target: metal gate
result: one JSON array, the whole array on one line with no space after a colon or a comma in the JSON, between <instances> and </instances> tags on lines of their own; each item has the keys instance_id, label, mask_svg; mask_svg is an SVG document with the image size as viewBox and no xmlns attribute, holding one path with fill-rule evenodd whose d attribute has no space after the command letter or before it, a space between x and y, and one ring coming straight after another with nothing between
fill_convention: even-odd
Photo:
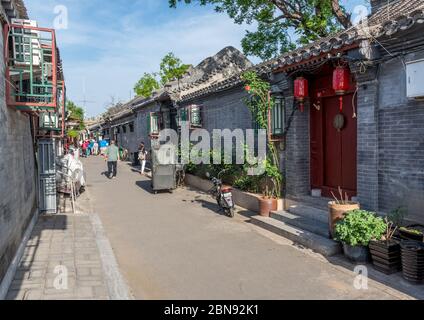
<instances>
[{"instance_id":1,"label":"metal gate","mask_svg":"<svg viewBox=\"0 0 424 320\"><path fill-rule=\"evenodd\" d=\"M56 167L55 162L56 156L55 139L39 139L38 142L38 152L39 192L39 206L40 212L45 213L53 214L57 213L57 199L56 176Z\"/></svg>"}]
</instances>

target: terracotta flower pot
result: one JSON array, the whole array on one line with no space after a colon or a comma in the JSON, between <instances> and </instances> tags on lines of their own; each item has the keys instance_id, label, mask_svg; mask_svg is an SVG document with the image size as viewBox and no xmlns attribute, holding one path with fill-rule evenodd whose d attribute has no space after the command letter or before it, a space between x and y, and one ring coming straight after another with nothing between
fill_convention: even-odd
<instances>
[{"instance_id":1,"label":"terracotta flower pot","mask_svg":"<svg viewBox=\"0 0 424 320\"><path fill-rule=\"evenodd\" d=\"M339 204L334 201L330 201L328 204L329 210L329 232L330 238L334 238L334 229L336 224L339 220L343 219L346 213L353 210L360 209L360 207L359 203L355 202L349 202L345 204Z\"/></svg>"},{"instance_id":2,"label":"terracotta flower pot","mask_svg":"<svg viewBox=\"0 0 424 320\"><path fill-rule=\"evenodd\" d=\"M278 206L278 202L277 199L273 198L265 198L263 197L259 199L259 203L260 215L264 217L269 217L271 211L276 211Z\"/></svg>"}]
</instances>

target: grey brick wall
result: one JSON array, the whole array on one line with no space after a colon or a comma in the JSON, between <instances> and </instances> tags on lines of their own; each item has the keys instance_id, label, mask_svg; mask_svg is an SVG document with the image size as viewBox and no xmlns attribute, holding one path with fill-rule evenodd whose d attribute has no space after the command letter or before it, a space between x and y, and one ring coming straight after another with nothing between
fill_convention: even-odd
<instances>
[{"instance_id":1,"label":"grey brick wall","mask_svg":"<svg viewBox=\"0 0 424 320\"><path fill-rule=\"evenodd\" d=\"M286 187L286 193L290 196L306 195L310 193L310 144L309 133L310 129L309 122L309 105L305 103L304 112L302 113L297 110L294 117L286 138L286 146L284 163L284 167L286 179L285 183ZM288 116L291 112L293 108L297 108L297 103L295 103L293 96L286 96L286 112Z\"/></svg>"},{"instance_id":2,"label":"grey brick wall","mask_svg":"<svg viewBox=\"0 0 424 320\"><path fill-rule=\"evenodd\" d=\"M424 222L424 101L408 100L406 96L406 72L403 64L398 58L385 63L381 67L379 75L379 96L378 129L379 136L378 143L378 151L379 211L388 212L400 206L407 208L409 219ZM424 49L423 51L408 55L406 61L424 58Z\"/></svg>"},{"instance_id":3,"label":"grey brick wall","mask_svg":"<svg viewBox=\"0 0 424 320\"><path fill-rule=\"evenodd\" d=\"M36 210L36 192L34 155L30 127L30 117L7 107L5 103L4 70L4 65L1 63L0 82L0 199L0 282L3 277L21 241L24 232L28 224ZM0 35L0 61L3 61L3 37Z\"/></svg>"},{"instance_id":4,"label":"grey brick wall","mask_svg":"<svg viewBox=\"0 0 424 320\"><path fill-rule=\"evenodd\" d=\"M240 85L230 90L225 91L207 96L201 98L182 105L183 106L191 104L196 104L203 105L202 112L202 127L210 132L214 129L229 129L233 130L238 128L243 130L252 128L252 119L250 111L243 101L244 98L248 97L247 93Z\"/></svg>"},{"instance_id":5,"label":"grey brick wall","mask_svg":"<svg viewBox=\"0 0 424 320\"><path fill-rule=\"evenodd\" d=\"M424 101L410 100L406 97L406 74L404 63L399 59L392 59L383 63L377 68L371 68L364 74L358 74L358 170L358 197L362 207L366 209L387 213L399 207L405 207L408 211L408 219L417 221L424 222L424 125ZM424 58L424 50L406 56L404 60L409 61Z\"/></svg>"}]
</instances>

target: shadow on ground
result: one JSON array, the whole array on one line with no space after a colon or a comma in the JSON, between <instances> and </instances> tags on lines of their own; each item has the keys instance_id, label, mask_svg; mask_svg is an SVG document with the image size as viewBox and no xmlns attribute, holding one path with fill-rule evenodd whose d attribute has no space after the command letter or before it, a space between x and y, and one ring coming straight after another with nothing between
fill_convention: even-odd
<instances>
[{"instance_id":1,"label":"shadow on ground","mask_svg":"<svg viewBox=\"0 0 424 320\"><path fill-rule=\"evenodd\" d=\"M38 220L32 231L31 235L26 245L23 255L16 271L14 279L11 284L6 299L8 300L21 299L22 297L17 295L21 293L21 288L24 283L34 281L33 276L34 270L45 272L44 268L47 263L48 256L46 256L46 251L41 247L45 241L46 235L44 235L50 231L59 230L67 230L68 222L68 217L65 215L40 215ZM39 285L41 291L43 285L41 282ZM36 275L38 280L39 276L40 275ZM34 286L38 285L34 282Z\"/></svg>"}]
</instances>

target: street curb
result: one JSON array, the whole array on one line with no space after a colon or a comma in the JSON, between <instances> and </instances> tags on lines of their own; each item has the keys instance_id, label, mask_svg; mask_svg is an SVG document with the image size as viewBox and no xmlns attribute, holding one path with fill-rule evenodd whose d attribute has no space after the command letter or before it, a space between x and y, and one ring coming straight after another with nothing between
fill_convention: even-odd
<instances>
[{"instance_id":1,"label":"street curb","mask_svg":"<svg viewBox=\"0 0 424 320\"><path fill-rule=\"evenodd\" d=\"M102 262L103 270L105 275L105 279L109 294L110 300L133 300L134 298L130 292L130 290L121 273L112 248L110 243L105 233L100 217L95 213L89 213L90 219Z\"/></svg>"},{"instance_id":2,"label":"street curb","mask_svg":"<svg viewBox=\"0 0 424 320\"><path fill-rule=\"evenodd\" d=\"M88 208L85 208L90 220L102 263L105 280L109 295L110 300L134 300L134 298L129 287L120 271L118 263L117 263L113 249L107 237L100 218L98 214L94 212L91 200L91 194L86 186L85 191L87 196Z\"/></svg>"}]
</instances>

